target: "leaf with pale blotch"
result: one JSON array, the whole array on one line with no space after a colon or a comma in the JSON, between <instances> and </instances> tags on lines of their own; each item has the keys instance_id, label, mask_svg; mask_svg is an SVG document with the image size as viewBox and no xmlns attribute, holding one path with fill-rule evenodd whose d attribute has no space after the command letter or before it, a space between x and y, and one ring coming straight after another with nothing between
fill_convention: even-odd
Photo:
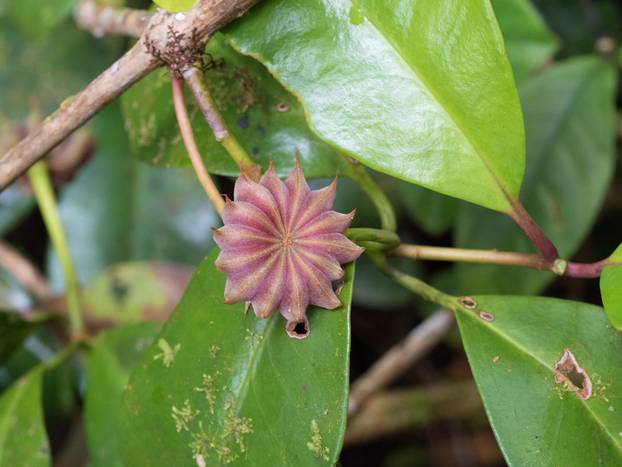
<instances>
[{"instance_id":1,"label":"leaf with pale blotch","mask_svg":"<svg viewBox=\"0 0 622 467\"><path fill-rule=\"evenodd\" d=\"M601 273L600 282L601 295L604 307L611 323L618 329L622 330L622 246L619 246L609 258L612 265L605 267Z\"/></svg>"},{"instance_id":2,"label":"leaf with pale blotch","mask_svg":"<svg viewBox=\"0 0 622 467\"><path fill-rule=\"evenodd\" d=\"M178 307L130 380L124 396L119 437L121 450L126 465L196 467L202 459L206 465L313 466L323 463L333 464L337 461L344 435L347 411L349 360L349 316L354 267L348 265L345 284L340 294L344 307L331 311L313 308L309 310L312 333L305 341L290 339L282 331L282 317L275 315L266 320L259 320L251 312L244 314L244 305L224 305L223 300L225 276L216 270L214 264L218 251L213 251L200 266ZM158 449L145 449L145 446L158 446Z\"/></svg>"},{"instance_id":3,"label":"leaf with pale blotch","mask_svg":"<svg viewBox=\"0 0 622 467\"><path fill-rule=\"evenodd\" d=\"M508 463L516 466L547 465L587 466L595 465L610 466L622 464L622 366L618 363L622 352L622 337L609 324L602 309L583 303L536 297L483 297L474 297L477 307L471 311L458 311L457 318L467 355L494 431Z\"/></svg>"},{"instance_id":4,"label":"leaf with pale blotch","mask_svg":"<svg viewBox=\"0 0 622 467\"><path fill-rule=\"evenodd\" d=\"M50 449L44 423L42 407L42 369L35 369L16 382L5 392L0 396L0 467L28 466L33 467L46 467L51 465Z\"/></svg>"},{"instance_id":5,"label":"leaf with pale blotch","mask_svg":"<svg viewBox=\"0 0 622 467\"><path fill-rule=\"evenodd\" d=\"M85 286L82 292L82 298L85 311L89 320L99 322L133 323L148 320L166 320L183 294L195 268L174 263L158 262L129 262L116 264L103 271L95 279Z\"/></svg>"},{"instance_id":6,"label":"leaf with pale blotch","mask_svg":"<svg viewBox=\"0 0 622 467\"><path fill-rule=\"evenodd\" d=\"M260 60L287 88L299 97L312 128L322 138L370 167L413 183L499 211L511 211L509 198L517 198L523 177L525 151L523 121L511 68L506 56L502 37L489 2L478 0L354 0L274 0L258 4L250 14L229 26L225 32L237 49Z\"/></svg>"}]
</instances>

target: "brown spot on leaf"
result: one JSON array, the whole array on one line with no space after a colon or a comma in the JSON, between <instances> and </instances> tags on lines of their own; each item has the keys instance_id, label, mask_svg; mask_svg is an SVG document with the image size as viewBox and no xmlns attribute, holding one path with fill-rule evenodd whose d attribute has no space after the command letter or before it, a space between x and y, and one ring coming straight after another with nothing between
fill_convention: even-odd
<instances>
[{"instance_id":1,"label":"brown spot on leaf","mask_svg":"<svg viewBox=\"0 0 622 467\"><path fill-rule=\"evenodd\" d=\"M492 313L486 311L482 311L479 313L479 317L483 320L489 322L490 322L494 321L495 317Z\"/></svg>"},{"instance_id":2,"label":"brown spot on leaf","mask_svg":"<svg viewBox=\"0 0 622 467\"><path fill-rule=\"evenodd\" d=\"M477 303L473 298L466 296L462 296L464 297L460 297L459 302L461 306L468 310L475 310L477 307Z\"/></svg>"},{"instance_id":3,"label":"brown spot on leaf","mask_svg":"<svg viewBox=\"0 0 622 467\"><path fill-rule=\"evenodd\" d=\"M555 382L558 384L563 384L567 389L575 392L578 397L584 400L588 400L592 395L592 382L586 370L580 366L571 350L566 348L562 356L554 366L555 372Z\"/></svg>"}]
</instances>

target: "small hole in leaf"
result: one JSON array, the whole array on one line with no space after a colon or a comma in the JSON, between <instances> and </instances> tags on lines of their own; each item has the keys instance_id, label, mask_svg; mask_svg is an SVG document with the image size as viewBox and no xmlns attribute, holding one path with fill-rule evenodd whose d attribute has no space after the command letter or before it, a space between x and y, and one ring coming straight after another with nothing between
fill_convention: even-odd
<instances>
[{"instance_id":1,"label":"small hole in leaf","mask_svg":"<svg viewBox=\"0 0 622 467\"><path fill-rule=\"evenodd\" d=\"M586 400L590 398L592 394L592 382L586 370L580 366L571 350L566 348L562 356L555 365L555 383L562 384L569 390L574 391L580 399Z\"/></svg>"}]
</instances>

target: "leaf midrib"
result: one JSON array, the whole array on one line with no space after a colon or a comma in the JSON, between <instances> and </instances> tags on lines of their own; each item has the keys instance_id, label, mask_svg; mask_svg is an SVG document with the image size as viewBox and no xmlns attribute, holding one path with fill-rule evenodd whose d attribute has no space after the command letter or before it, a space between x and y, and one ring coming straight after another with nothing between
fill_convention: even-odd
<instances>
[{"instance_id":1,"label":"leaf midrib","mask_svg":"<svg viewBox=\"0 0 622 467\"><path fill-rule=\"evenodd\" d=\"M517 349L518 350L542 365L549 372L554 375L555 373L548 364L532 353L522 345L506 334L502 332L499 328L489 324L484 324L473 314L468 312L458 311L463 313L473 320L479 325L483 325L487 329L493 330L495 334ZM622 457L622 447L617 443L615 438L609 431L606 426L598 417L589 406L585 400L577 398L583 407L584 406L596 423L608 437Z\"/></svg>"}]
</instances>

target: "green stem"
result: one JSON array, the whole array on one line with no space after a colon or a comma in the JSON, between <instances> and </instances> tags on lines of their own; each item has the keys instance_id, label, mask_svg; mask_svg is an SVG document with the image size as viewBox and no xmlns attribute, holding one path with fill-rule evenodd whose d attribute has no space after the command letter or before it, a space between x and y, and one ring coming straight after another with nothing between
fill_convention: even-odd
<instances>
[{"instance_id":1,"label":"green stem","mask_svg":"<svg viewBox=\"0 0 622 467\"><path fill-rule=\"evenodd\" d=\"M426 300L435 303L444 308L450 310L457 311L461 308L460 303L458 298L445 293L437 289L417 278L404 273L392 267L387 260L387 258L381 254L372 252L368 252L370 257L377 267L405 288L420 296Z\"/></svg>"},{"instance_id":2,"label":"green stem","mask_svg":"<svg viewBox=\"0 0 622 467\"><path fill-rule=\"evenodd\" d=\"M367 250L380 251L392 251L400 245L400 237L394 232L385 230L368 228L351 228L346 231L346 235L350 240L367 249Z\"/></svg>"},{"instance_id":3,"label":"green stem","mask_svg":"<svg viewBox=\"0 0 622 467\"><path fill-rule=\"evenodd\" d=\"M352 163L349 175L363 190L368 196L374 204L380 216L381 226L383 230L396 231L397 226L395 214L393 207L388 198L376 182L370 175L363 165L358 163Z\"/></svg>"},{"instance_id":4,"label":"green stem","mask_svg":"<svg viewBox=\"0 0 622 467\"><path fill-rule=\"evenodd\" d=\"M45 224L53 246L58 256L63 269L66 285L66 293L69 318L72 338L79 338L83 332L83 322L80 301L78 280L58 210L54 193L46 162L40 161L30 168L28 175Z\"/></svg>"}]
</instances>

